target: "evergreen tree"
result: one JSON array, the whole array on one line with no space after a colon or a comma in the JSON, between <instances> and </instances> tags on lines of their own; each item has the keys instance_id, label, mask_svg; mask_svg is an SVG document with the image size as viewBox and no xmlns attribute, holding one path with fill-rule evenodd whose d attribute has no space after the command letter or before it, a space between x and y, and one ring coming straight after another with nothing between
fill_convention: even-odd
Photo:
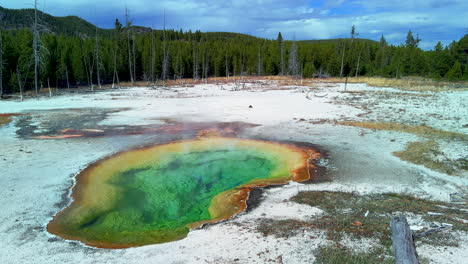
<instances>
[{"instance_id":1,"label":"evergreen tree","mask_svg":"<svg viewBox=\"0 0 468 264\"><path fill-rule=\"evenodd\" d=\"M305 41L285 42L280 32L275 40L261 39L247 35L232 33L208 33L174 30L147 30L132 26L128 18L125 28L117 19L114 23L115 27L106 34L100 28L89 34L53 34L45 32L41 33L39 45L40 65L38 69L38 87L54 85L60 88L74 86L90 85L97 83L118 85L119 81L136 81L136 76L141 76L145 80L154 82L157 76L176 79L193 77L206 79L211 76L278 75L282 74L301 75L311 77L316 73L326 76L342 76L346 74L372 76L399 77L408 75L459 80L467 78L468 73L468 35L446 47L438 42L431 51L423 51L418 46L420 39L410 31L405 42L402 46L389 45L382 35L379 42L357 39L356 27L351 28L351 38L346 40L311 42ZM2 30L0 40L0 82L4 93L19 91L21 87L27 90L35 91L35 80L34 31L25 29L18 30ZM99 53L95 54L97 45Z\"/></svg>"},{"instance_id":2,"label":"evergreen tree","mask_svg":"<svg viewBox=\"0 0 468 264\"><path fill-rule=\"evenodd\" d=\"M406 42L405 42L407 47L410 48L417 48L421 39L420 40L418 36L415 39L411 30L409 30L407 35Z\"/></svg>"},{"instance_id":3,"label":"evergreen tree","mask_svg":"<svg viewBox=\"0 0 468 264\"><path fill-rule=\"evenodd\" d=\"M451 81L455 81L461 79L462 75L462 71L461 64L457 61L456 61L453 66L447 73L445 77L447 80Z\"/></svg>"},{"instance_id":4,"label":"evergreen tree","mask_svg":"<svg viewBox=\"0 0 468 264\"><path fill-rule=\"evenodd\" d=\"M284 75L285 71L284 60L284 43L283 38L281 32L279 32L277 39L278 46L280 57L280 64L279 62L280 68L280 75Z\"/></svg>"}]
</instances>

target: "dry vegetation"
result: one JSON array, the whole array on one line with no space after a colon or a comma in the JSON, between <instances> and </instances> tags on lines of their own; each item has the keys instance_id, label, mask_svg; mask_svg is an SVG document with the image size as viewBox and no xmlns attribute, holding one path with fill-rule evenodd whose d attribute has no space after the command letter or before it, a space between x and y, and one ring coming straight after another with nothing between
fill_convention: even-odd
<instances>
[{"instance_id":1,"label":"dry vegetation","mask_svg":"<svg viewBox=\"0 0 468 264\"><path fill-rule=\"evenodd\" d=\"M373 264L378 263L391 264L395 263L393 259L380 254L381 252L377 250L371 252L361 253L355 253L351 250L346 248L339 245L333 245L321 247L315 252L316 260L314 263L319 264L334 264L338 263L343 264Z\"/></svg>"},{"instance_id":2,"label":"dry vegetation","mask_svg":"<svg viewBox=\"0 0 468 264\"><path fill-rule=\"evenodd\" d=\"M201 79L195 80L190 78L186 79L168 80L163 82L159 80L155 85L148 81L128 82L121 82L119 86L123 88L134 87L162 87L181 86L192 87L198 84L219 84L236 83L240 82L245 83L254 83L262 81L274 81L280 86L300 86L317 87L326 83L333 84L346 82L346 78L340 78L336 77L328 78L294 78L290 76L233 76L229 77L211 77L207 79ZM429 79L413 77L409 77L400 79L377 77L349 77L347 83L366 83L369 85L379 87L388 87L397 88L402 90L419 91L443 91L452 90L463 91L468 90L468 82L452 82L436 81ZM68 89L64 88L59 89L55 87L51 87L52 94L63 93L85 90L90 90L89 86L80 86L80 87ZM113 89L111 84L105 84L100 87L95 84L94 89L96 91ZM46 87L39 90L39 94L45 95L49 95L49 89ZM30 97L35 96L33 91L26 91L24 95ZM278 88L273 86L269 88Z\"/></svg>"},{"instance_id":3,"label":"dry vegetation","mask_svg":"<svg viewBox=\"0 0 468 264\"><path fill-rule=\"evenodd\" d=\"M468 170L468 160L466 159L450 160L446 158L444 154L440 150L439 145L435 141L431 140L430 141L412 142L408 143L405 150L392 153L401 159L415 164L422 165L428 168L450 175L456 175L459 170Z\"/></svg>"},{"instance_id":4,"label":"dry vegetation","mask_svg":"<svg viewBox=\"0 0 468 264\"><path fill-rule=\"evenodd\" d=\"M424 125L414 126L408 125L389 122L362 122L350 121L338 122L341 125L358 127L376 130L383 130L399 132L409 133L428 138L453 139L464 140L468 140L468 135L461 133L446 131L437 129Z\"/></svg>"},{"instance_id":5,"label":"dry vegetation","mask_svg":"<svg viewBox=\"0 0 468 264\"><path fill-rule=\"evenodd\" d=\"M457 82L435 81L431 79L413 77L409 77L400 79L393 78L373 77L348 77L348 83L365 83L371 86L382 87L389 87L412 91L427 91L468 90L468 82ZM303 78L296 79L289 76L235 76L230 78L222 77L213 77L206 80L207 83L223 83L239 81L249 82L253 82L261 80L275 81L280 85L313 86L317 84L330 83L345 83L347 78ZM170 80L166 82L167 86L189 84L201 84L203 80L184 79L179 80ZM149 85L146 82L142 85ZM124 86L129 84L127 82Z\"/></svg>"},{"instance_id":6,"label":"dry vegetation","mask_svg":"<svg viewBox=\"0 0 468 264\"><path fill-rule=\"evenodd\" d=\"M10 117L15 116L19 114L0 114L0 126L10 123L12 120L12 118Z\"/></svg>"},{"instance_id":7,"label":"dry vegetation","mask_svg":"<svg viewBox=\"0 0 468 264\"><path fill-rule=\"evenodd\" d=\"M348 79L348 83L366 83L371 86L382 87L389 87L396 88L404 90L417 91L435 91L458 90L468 90L468 82L456 82L436 81L431 79L412 77L411 79L410 77L399 79L393 78L371 77L353 77ZM323 81L324 82L332 82L341 83L345 82L346 78L330 78Z\"/></svg>"},{"instance_id":8,"label":"dry vegetation","mask_svg":"<svg viewBox=\"0 0 468 264\"><path fill-rule=\"evenodd\" d=\"M272 235L285 238L293 236L302 230L313 229L326 230L328 239L332 241L331 245L319 248L315 254L317 258L317 263L393 263L393 255L391 247L391 236L389 226L390 220L395 216L402 213L406 215L421 215L424 222L431 223L447 223L453 225L452 230L467 232L468 226L461 221L466 215L466 204L454 204L429 201L404 195L392 194L361 195L350 193L321 191L323 192L313 192L309 191L300 193L291 199L295 202L321 208L325 211L324 215L309 221L285 220L280 221L270 220L261 222L256 230L266 236ZM370 238L377 239L378 243L372 247L370 251L365 253L357 253L341 244L341 240L345 234L355 238ZM418 238L417 242L439 246L458 246L457 238L450 232L438 232L422 238ZM426 230L422 229L418 234Z\"/></svg>"},{"instance_id":9,"label":"dry vegetation","mask_svg":"<svg viewBox=\"0 0 468 264\"><path fill-rule=\"evenodd\" d=\"M415 126L386 122L363 122L347 121L337 123L342 125L358 127L376 130L382 130L409 133L414 134L429 139L426 141L410 142L403 151L395 152L393 154L401 159L415 164L422 165L428 168L450 175L457 175L459 171L468 170L468 159L464 158L453 160L446 158L444 154L440 149L437 139L446 139L453 140L468 141L468 135L461 133L446 131L437 129L424 125Z\"/></svg>"}]
</instances>

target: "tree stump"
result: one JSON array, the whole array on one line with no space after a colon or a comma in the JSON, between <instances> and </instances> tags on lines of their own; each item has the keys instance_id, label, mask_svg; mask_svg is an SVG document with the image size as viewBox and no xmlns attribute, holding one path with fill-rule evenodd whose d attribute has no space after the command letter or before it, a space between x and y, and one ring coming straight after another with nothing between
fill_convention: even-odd
<instances>
[{"instance_id":1,"label":"tree stump","mask_svg":"<svg viewBox=\"0 0 468 264\"><path fill-rule=\"evenodd\" d=\"M417 254L414 243L411 230L410 229L405 216L401 215L392 219L390 226L392 233L392 239L393 249L395 254L396 264L420 264L417 258Z\"/></svg>"}]
</instances>

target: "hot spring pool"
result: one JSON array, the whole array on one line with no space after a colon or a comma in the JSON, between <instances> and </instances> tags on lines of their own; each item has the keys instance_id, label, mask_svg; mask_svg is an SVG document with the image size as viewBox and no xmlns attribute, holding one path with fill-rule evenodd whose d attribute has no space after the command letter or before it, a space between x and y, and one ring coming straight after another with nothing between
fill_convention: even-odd
<instances>
[{"instance_id":1,"label":"hot spring pool","mask_svg":"<svg viewBox=\"0 0 468 264\"><path fill-rule=\"evenodd\" d=\"M122 152L99 161L82 171L77 177L72 195L73 201L70 206L57 214L47 227L48 231L65 239L80 241L91 246L107 248L123 248L168 242L184 238L192 228L229 218L245 209L249 190L254 187L286 183L290 181L304 181L310 178L311 155L319 155L311 149L263 141L217 137L209 137L148 147Z\"/></svg>"}]
</instances>

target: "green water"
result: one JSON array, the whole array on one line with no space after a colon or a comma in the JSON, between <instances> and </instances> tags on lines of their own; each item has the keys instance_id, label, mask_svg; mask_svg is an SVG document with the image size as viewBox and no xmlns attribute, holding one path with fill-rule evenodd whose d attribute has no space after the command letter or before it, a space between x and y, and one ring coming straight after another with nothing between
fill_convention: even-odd
<instances>
[{"instance_id":1,"label":"green water","mask_svg":"<svg viewBox=\"0 0 468 264\"><path fill-rule=\"evenodd\" d=\"M72 233L85 237L90 240L114 243L133 243L140 244L165 242L184 237L188 232L187 224L213 218L208 211L211 201L216 195L254 180L288 175L287 168L278 168L279 163L273 155L250 149L216 149L210 151L168 154L164 159L142 168L136 168L116 174L108 183L116 187L118 199L114 203L112 209L104 211L92 210L78 226L74 227ZM276 175L271 175L274 170ZM282 175L278 175L278 169Z\"/></svg>"}]
</instances>

